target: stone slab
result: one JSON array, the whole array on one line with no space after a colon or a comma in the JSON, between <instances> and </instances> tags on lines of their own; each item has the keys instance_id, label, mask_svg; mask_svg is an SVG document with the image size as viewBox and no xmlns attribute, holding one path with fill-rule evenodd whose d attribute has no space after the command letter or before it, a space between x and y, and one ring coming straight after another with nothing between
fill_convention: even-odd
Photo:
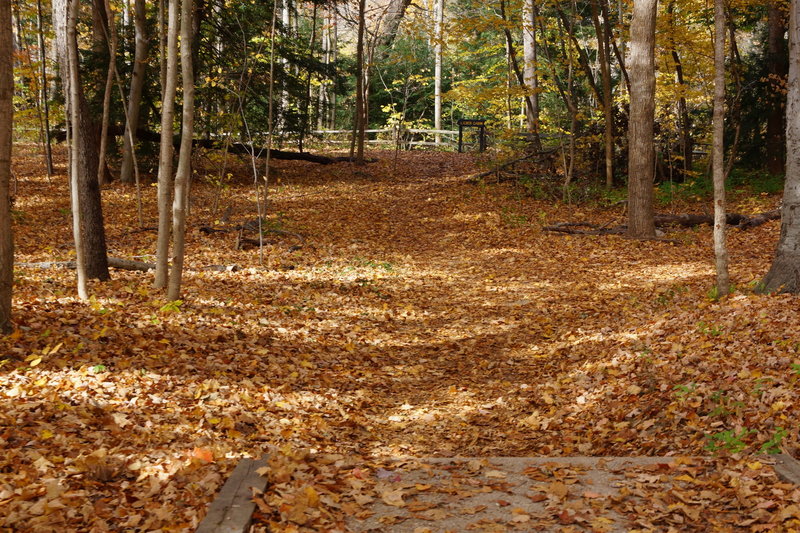
<instances>
[{"instance_id":1,"label":"stone slab","mask_svg":"<svg viewBox=\"0 0 800 533\"><path fill-rule=\"evenodd\" d=\"M774 456L775 460L774 469L779 476L786 481L794 484L800 486L800 462L799 462L791 456L787 454L779 454Z\"/></svg>"},{"instance_id":2,"label":"stone slab","mask_svg":"<svg viewBox=\"0 0 800 533\"><path fill-rule=\"evenodd\" d=\"M712 464L708 458L680 457L543 457L539 458L443 458L420 459L407 467L403 465L377 473L383 485L376 490L382 497L371 504L369 512L347 520L348 530L353 532L434 533L541 531L600 531L607 533L648 529L648 523L640 521L635 510L650 503L637 495L637 487L646 486L655 491L673 491L681 477L686 478L683 468L691 469L693 464ZM781 477L800 486L800 469L792 457L763 457L764 468L782 469Z\"/></svg>"},{"instance_id":3,"label":"stone slab","mask_svg":"<svg viewBox=\"0 0 800 533\"><path fill-rule=\"evenodd\" d=\"M248 531L256 504L252 501L252 490L264 491L267 484L267 478L256 473L258 469L267 466L267 456L257 460L246 458L240 461L210 506L206 516L196 529L196 533L244 533Z\"/></svg>"}]
</instances>

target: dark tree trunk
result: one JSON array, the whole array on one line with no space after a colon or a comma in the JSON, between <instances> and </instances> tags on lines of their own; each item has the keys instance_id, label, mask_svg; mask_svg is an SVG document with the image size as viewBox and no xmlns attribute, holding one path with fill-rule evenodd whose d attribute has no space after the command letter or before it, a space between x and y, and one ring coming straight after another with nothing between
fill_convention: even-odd
<instances>
[{"instance_id":1,"label":"dark tree trunk","mask_svg":"<svg viewBox=\"0 0 800 533\"><path fill-rule=\"evenodd\" d=\"M97 179L97 171L99 160L99 147L98 130L90 114L81 83L75 88L78 96L77 108L79 119L72 136L71 142L77 143L77 182L82 214L82 222L80 230L86 255L84 261L87 277L102 280L109 280L105 233L103 221L100 188ZM69 72L68 63L68 45L77 46L77 43L69 43L67 36L67 16L69 0L53 0L52 4L56 49L61 72ZM62 76L62 82L66 94L70 94L69 79Z\"/></svg>"},{"instance_id":2,"label":"dark tree trunk","mask_svg":"<svg viewBox=\"0 0 800 533\"><path fill-rule=\"evenodd\" d=\"M781 81L785 79L788 71L788 67L784 37L786 30L786 21L784 13L777 1L772 1L769 7L768 21L767 64L770 83L770 90L764 95L768 99L769 113L767 119L767 124L765 144L766 158L766 169L773 174L783 174L785 169L785 104Z\"/></svg>"},{"instance_id":3,"label":"dark tree trunk","mask_svg":"<svg viewBox=\"0 0 800 533\"><path fill-rule=\"evenodd\" d=\"M10 333L12 326L11 320L13 276L13 244L11 214L11 199L10 190L13 106L13 51L11 5L10 0L0 0L0 334Z\"/></svg>"}]
</instances>

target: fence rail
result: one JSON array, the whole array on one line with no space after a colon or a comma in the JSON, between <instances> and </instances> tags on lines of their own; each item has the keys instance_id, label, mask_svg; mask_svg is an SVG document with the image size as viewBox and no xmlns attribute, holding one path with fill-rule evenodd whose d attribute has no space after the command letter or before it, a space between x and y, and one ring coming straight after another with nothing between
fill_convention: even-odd
<instances>
[{"instance_id":1,"label":"fence rail","mask_svg":"<svg viewBox=\"0 0 800 533\"><path fill-rule=\"evenodd\" d=\"M383 128L381 129L368 129L364 131L366 135L390 134L389 138L381 139L377 138L373 139L364 139L367 144L381 144L400 145L407 148L414 146L456 146L457 142L458 130L444 130L409 128L402 129L392 128ZM337 135L352 134L354 130L315 130L311 133L324 137L326 136ZM444 136L439 143L424 139L427 137L432 137L436 135ZM345 140L326 139L326 141L335 144L345 144L351 141ZM421 139L408 138L408 135L419 135L426 136Z\"/></svg>"}]
</instances>

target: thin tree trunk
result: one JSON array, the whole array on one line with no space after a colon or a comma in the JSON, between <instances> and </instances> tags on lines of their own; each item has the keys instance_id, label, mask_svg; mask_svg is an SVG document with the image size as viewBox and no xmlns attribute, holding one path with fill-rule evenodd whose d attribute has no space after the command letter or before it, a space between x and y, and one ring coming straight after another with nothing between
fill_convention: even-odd
<instances>
[{"instance_id":1,"label":"thin tree trunk","mask_svg":"<svg viewBox=\"0 0 800 533\"><path fill-rule=\"evenodd\" d=\"M77 121L72 124L71 151L75 156L70 163L74 172L70 179L77 180L77 194L80 198L80 226L82 258L86 276L91 279L108 280L109 276L106 244L100 191L97 175L99 147L98 131L92 120L80 81L79 63L75 69L70 70L70 63L73 58L77 61L77 30L72 28L72 38L68 33L67 21L72 7L69 0L52 0L53 24L56 37L57 54L63 75L62 80L65 95L70 99L74 96L75 101L71 101L70 116L74 113ZM72 85L76 79L78 85Z\"/></svg>"},{"instance_id":2,"label":"thin tree trunk","mask_svg":"<svg viewBox=\"0 0 800 533\"><path fill-rule=\"evenodd\" d=\"M153 287L162 288L167 287L169 249L171 226L171 196L173 181L172 177L173 163L173 149L172 140L174 133L174 102L176 93L178 49L177 48L179 4L178 0L168 0L168 9L167 38L166 55L167 74L162 106L160 151L158 177L158 211L159 215L155 278Z\"/></svg>"},{"instance_id":3,"label":"thin tree trunk","mask_svg":"<svg viewBox=\"0 0 800 533\"><path fill-rule=\"evenodd\" d=\"M364 122L365 114L364 110L366 106L364 99L364 79L365 77L364 50L365 16L366 0L359 0L358 27L357 53L356 56L356 90L355 115L353 139L351 143L350 156L352 159L355 153L355 162L358 164L364 164L364 152L365 132L366 126Z\"/></svg>"},{"instance_id":4,"label":"thin tree trunk","mask_svg":"<svg viewBox=\"0 0 800 533\"><path fill-rule=\"evenodd\" d=\"M73 232L76 254L77 292L80 299L87 299L88 295L86 279L85 254L81 229L82 223L82 207L79 192L79 175L81 171L80 164L81 155L78 148L81 131L79 80L78 72L79 66L77 43L77 32L76 28L78 13L79 0L66 0L67 5L66 12L67 17L66 26L66 32L68 91L67 111L69 118L69 126L68 130L71 134L69 145L69 169Z\"/></svg>"},{"instance_id":5,"label":"thin tree trunk","mask_svg":"<svg viewBox=\"0 0 800 533\"><path fill-rule=\"evenodd\" d=\"M123 140L123 149L120 173L120 182L128 184L135 182L134 169L134 153L136 137L136 132L139 122L141 102L145 78L145 71L147 63L147 45L145 0L135 0L134 9L135 37L135 47L134 62L128 104L128 110L126 124L126 133Z\"/></svg>"},{"instance_id":6,"label":"thin tree trunk","mask_svg":"<svg viewBox=\"0 0 800 533\"><path fill-rule=\"evenodd\" d=\"M178 300L180 296L185 249L186 212L188 203L189 183L191 175L191 167L192 145L194 122L194 96L195 92L192 51L193 31L192 19L193 15L193 0L182 0L181 25L181 65L183 96L182 133L180 152L175 184L175 190L173 206L173 251L172 264L168 286L168 300L173 301Z\"/></svg>"},{"instance_id":7,"label":"thin tree trunk","mask_svg":"<svg viewBox=\"0 0 800 533\"><path fill-rule=\"evenodd\" d=\"M53 163L50 132L48 92L47 85L48 85L46 63L46 53L43 24L43 17L41 0L37 0L37 32L39 52L41 83L40 89L44 123L44 139L45 149L46 167L48 179L50 179L53 173Z\"/></svg>"},{"instance_id":8,"label":"thin tree trunk","mask_svg":"<svg viewBox=\"0 0 800 533\"><path fill-rule=\"evenodd\" d=\"M792 0L790 5L789 26L789 70L788 77L786 145L787 160L786 165L786 178L781 213L781 230L775 258L769 271L762 282L762 286L765 291L775 291L797 293L800 289L800 0Z\"/></svg>"},{"instance_id":9,"label":"thin tree trunk","mask_svg":"<svg viewBox=\"0 0 800 533\"><path fill-rule=\"evenodd\" d=\"M12 305L14 252L13 245L10 184L13 129L13 51L11 4L10 0L0 0L0 334L6 334L12 331Z\"/></svg>"},{"instance_id":10,"label":"thin tree trunk","mask_svg":"<svg viewBox=\"0 0 800 533\"><path fill-rule=\"evenodd\" d=\"M631 26L631 43L629 71L631 81L630 104L628 198L629 215L628 220L628 235L635 238L655 238L655 231L653 206L655 157L654 142L655 80L655 64L654 55L657 0L634 0L633 15Z\"/></svg>"},{"instance_id":11,"label":"thin tree trunk","mask_svg":"<svg viewBox=\"0 0 800 533\"><path fill-rule=\"evenodd\" d=\"M157 18L159 49L159 75L161 91L162 107L163 109L164 95L164 91L166 90L167 80L167 61L166 57L167 43L167 37L164 16L165 9L164 0L158 0L158 11Z\"/></svg>"},{"instance_id":12,"label":"thin tree trunk","mask_svg":"<svg viewBox=\"0 0 800 533\"><path fill-rule=\"evenodd\" d=\"M305 99L303 103L303 113L301 119L301 125L298 144L298 149L302 154L304 146L303 144L305 136L309 133L311 123L310 118L311 98L312 94L311 90L312 74L308 69L307 74L305 92ZM313 6L311 22L312 29L309 41L309 56L313 58L315 54L315 49L317 30L317 21L318 7L316 3Z\"/></svg>"},{"instance_id":13,"label":"thin tree trunk","mask_svg":"<svg viewBox=\"0 0 800 533\"><path fill-rule=\"evenodd\" d=\"M529 89L526 85L524 74L518 63L511 33L507 25L504 24L503 29L506 43L507 59L510 67L514 73L520 86L523 88L525 105L528 113L533 113L533 104ZM501 18L504 22L508 21L506 14L505 0L500 0L500 14Z\"/></svg>"},{"instance_id":14,"label":"thin tree trunk","mask_svg":"<svg viewBox=\"0 0 800 533\"><path fill-rule=\"evenodd\" d=\"M716 270L716 286L718 298L725 296L729 293L730 285L728 267L728 255L726 243L726 210L725 187L724 152L725 84L725 39L726 25L724 0L715 0L714 74L713 127L713 154L714 214L714 227L713 234Z\"/></svg>"},{"instance_id":15,"label":"thin tree trunk","mask_svg":"<svg viewBox=\"0 0 800 533\"><path fill-rule=\"evenodd\" d=\"M104 29L107 38L105 40L109 42L109 60L103 100L103 106L97 174L98 183L104 184L110 181L110 174L106 170L107 161L106 163L111 100L118 42L115 24L113 16L113 12L110 8L109 0L104 0L106 18L99 23L104 24Z\"/></svg>"},{"instance_id":16,"label":"thin tree trunk","mask_svg":"<svg viewBox=\"0 0 800 533\"><path fill-rule=\"evenodd\" d=\"M442 129L442 65L443 41L443 24L444 0L434 0L434 106L434 129L438 131ZM436 132L434 140L437 145L441 143L441 134Z\"/></svg>"},{"instance_id":17,"label":"thin tree trunk","mask_svg":"<svg viewBox=\"0 0 800 533\"><path fill-rule=\"evenodd\" d=\"M613 184L613 148L614 144L613 127L613 112L610 59L610 39L607 25L601 25L599 18L600 13L599 0L592 0L591 7L593 23L596 31L598 46L598 60L600 64L603 92L604 132L605 164L606 187L611 188Z\"/></svg>"},{"instance_id":18,"label":"thin tree trunk","mask_svg":"<svg viewBox=\"0 0 800 533\"><path fill-rule=\"evenodd\" d=\"M786 78L788 66L785 59L786 55L784 40L784 35L786 31L786 22L783 10L778 0L770 2L768 14L767 67L770 90L763 96L767 98L768 108L767 125L765 138L766 168L772 174L779 175L784 173L785 167L785 131L784 123L785 115L783 86L781 82Z\"/></svg>"},{"instance_id":19,"label":"thin tree trunk","mask_svg":"<svg viewBox=\"0 0 800 533\"><path fill-rule=\"evenodd\" d=\"M531 108L525 106L527 129L533 136L531 141L535 149L541 149L540 131L540 110L537 56L538 51L536 37L538 7L535 0L524 0L523 7L523 22L524 78L526 87L530 92Z\"/></svg>"}]
</instances>

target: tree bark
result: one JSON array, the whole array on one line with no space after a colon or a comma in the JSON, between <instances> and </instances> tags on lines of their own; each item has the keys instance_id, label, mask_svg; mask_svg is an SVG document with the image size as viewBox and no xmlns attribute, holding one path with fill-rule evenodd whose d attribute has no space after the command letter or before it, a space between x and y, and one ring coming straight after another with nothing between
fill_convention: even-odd
<instances>
[{"instance_id":1,"label":"tree bark","mask_svg":"<svg viewBox=\"0 0 800 533\"><path fill-rule=\"evenodd\" d=\"M107 75L103 99L98 168L97 169L97 179L100 184L105 184L111 181L111 175L107 170L106 162L111 100L118 42L113 12L110 8L109 0L104 0L104 4L105 20L101 20L100 23L105 25L103 29L107 38L103 42L109 42L108 52L109 58L107 70Z\"/></svg>"},{"instance_id":2,"label":"tree bark","mask_svg":"<svg viewBox=\"0 0 800 533\"><path fill-rule=\"evenodd\" d=\"M7 0L0 0L0 334L8 334L12 328L13 263L14 257L12 227L10 186L13 127L13 54L11 1Z\"/></svg>"},{"instance_id":3,"label":"tree bark","mask_svg":"<svg viewBox=\"0 0 800 533\"><path fill-rule=\"evenodd\" d=\"M442 63L443 41L443 22L444 0L434 0L434 59L435 63L434 68L434 130L441 130L442 106ZM441 133L435 133L435 142L437 145L441 143Z\"/></svg>"},{"instance_id":4,"label":"tree bark","mask_svg":"<svg viewBox=\"0 0 800 533\"><path fill-rule=\"evenodd\" d=\"M769 90L765 96L768 100L768 112L765 144L766 160L766 168L772 174L779 175L785 172L785 151L786 145L784 120L785 116L783 81L786 77L788 67L784 39L784 35L786 31L786 20L778 1L774 0L769 6L768 16L767 65Z\"/></svg>"},{"instance_id":5,"label":"tree bark","mask_svg":"<svg viewBox=\"0 0 800 533\"><path fill-rule=\"evenodd\" d=\"M713 168L714 204L714 228L713 233L716 273L716 282L717 296L722 297L728 295L730 288L728 265L728 255L726 243L726 209L724 155L725 81L725 41L726 21L724 0L715 0L714 71L713 128L713 145L712 150Z\"/></svg>"},{"instance_id":6,"label":"tree bark","mask_svg":"<svg viewBox=\"0 0 800 533\"><path fill-rule=\"evenodd\" d=\"M133 169L134 161L133 153L139 121L141 102L145 78L145 71L147 63L147 50L146 19L145 0L135 0L134 14L135 30L135 46L134 63L131 80L126 127L126 133L123 139L123 149L120 176L120 182L128 184L132 184L135 180Z\"/></svg>"},{"instance_id":7,"label":"tree bark","mask_svg":"<svg viewBox=\"0 0 800 533\"><path fill-rule=\"evenodd\" d=\"M686 179L692 170L693 166L693 143L691 131L691 120L688 111L686 96L686 86L684 80L683 65L675 42L674 33L677 29L675 23L674 10L675 4L674 0L669 5L667 9L667 13L669 17L669 25L670 31L669 42L670 50L673 61L675 72L675 80L679 87L678 109L678 113L680 121L681 137L681 155L683 159L681 173L681 178Z\"/></svg>"},{"instance_id":8,"label":"tree bark","mask_svg":"<svg viewBox=\"0 0 800 533\"><path fill-rule=\"evenodd\" d=\"M526 107L526 119L528 132L534 135L532 141L536 150L541 150L541 143L539 135L540 125L540 111L537 53L536 29L538 12L538 7L535 0L524 0L523 7L523 36L524 76L525 84L530 93L531 108Z\"/></svg>"},{"instance_id":9,"label":"tree bark","mask_svg":"<svg viewBox=\"0 0 800 533\"><path fill-rule=\"evenodd\" d=\"M167 299L171 301L179 300L180 296L185 249L186 214L188 202L189 182L191 175L192 142L194 126L194 94L195 96L192 44L194 35L192 22L193 16L193 0L182 0L181 23L181 63L183 98L182 125L182 140L176 177L173 207L173 253L171 270L169 278Z\"/></svg>"},{"instance_id":10,"label":"tree bark","mask_svg":"<svg viewBox=\"0 0 800 533\"><path fill-rule=\"evenodd\" d=\"M84 299L88 298L86 279L85 251L81 229L83 220L81 200L79 193L79 180L81 155L78 148L81 133L80 126L79 89L80 85L78 73L79 67L77 44L77 32L78 0L66 0L67 4L66 14L67 80L67 111L69 119L68 131L70 135L69 150L69 166L70 188L73 227L76 255L77 289L79 298Z\"/></svg>"},{"instance_id":11,"label":"tree bark","mask_svg":"<svg viewBox=\"0 0 800 533\"><path fill-rule=\"evenodd\" d=\"M606 187L611 188L613 184L613 148L614 144L613 127L613 106L610 58L610 41L608 21L601 25L599 18L600 12L599 0L592 0L591 7L593 23L596 31L598 46L598 61L600 65L603 92L604 138L605 165Z\"/></svg>"},{"instance_id":12,"label":"tree bark","mask_svg":"<svg viewBox=\"0 0 800 533\"><path fill-rule=\"evenodd\" d=\"M155 277L154 288L167 288L169 247L171 235L171 218L173 154L172 137L174 133L174 104L177 82L177 67L178 53L177 44L179 27L178 16L179 4L178 0L168 0L168 11L166 59L167 70L162 107L161 128L161 136L158 178L158 211L159 215Z\"/></svg>"},{"instance_id":13,"label":"tree bark","mask_svg":"<svg viewBox=\"0 0 800 533\"><path fill-rule=\"evenodd\" d=\"M74 148L75 158L71 163L80 203L80 234L84 252L82 259L87 277L91 279L108 280L109 276L100 189L97 177L99 146L98 132L92 119L85 97L78 70L70 71L70 52L77 58L77 35L68 36L67 23L71 0L53 0L52 4L56 49L61 71L65 95L75 97L74 105L75 121L71 134L70 147Z\"/></svg>"},{"instance_id":14,"label":"tree bark","mask_svg":"<svg viewBox=\"0 0 800 533\"><path fill-rule=\"evenodd\" d=\"M42 5L41 0L37 0L37 35L39 51L41 86L40 88L45 130L44 135L46 165L48 180L53 175L53 163L50 132L50 126L49 113L47 69L46 62L46 52L44 34Z\"/></svg>"},{"instance_id":15,"label":"tree bark","mask_svg":"<svg viewBox=\"0 0 800 533\"><path fill-rule=\"evenodd\" d=\"M770 292L774 291L796 293L800 290L800 0L792 0L790 5L789 28L789 60L788 87L786 115L787 119L786 138L786 177L782 207L781 230L775 258L769 271L762 282L763 289Z\"/></svg>"},{"instance_id":16,"label":"tree bark","mask_svg":"<svg viewBox=\"0 0 800 533\"><path fill-rule=\"evenodd\" d=\"M357 51L356 58L356 82L355 115L353 141L351 144L350 157L354 159L357 164L363 164L364 160L364 155L366 104L364 97L364 80L365 76L364 47L365 19L366 0L359 0L358 25Z\"/></svg>"},{"instance_id":17,"label":"tree bark","mask_svg":"<svg viewBox=\"0 0 800 533\"><path fill-rule=\"evenodd\" d=\"M631 48L629 68L631 83L630 106L628 195L629 199L628 236L636 238L655 238L655 227L653 219L654 173L655 161L654 138L655 82L654 48L655 42L655 27L657 8L657 0L634 0L633 17L631 25Z\"/></svg>"}]
</instances>

